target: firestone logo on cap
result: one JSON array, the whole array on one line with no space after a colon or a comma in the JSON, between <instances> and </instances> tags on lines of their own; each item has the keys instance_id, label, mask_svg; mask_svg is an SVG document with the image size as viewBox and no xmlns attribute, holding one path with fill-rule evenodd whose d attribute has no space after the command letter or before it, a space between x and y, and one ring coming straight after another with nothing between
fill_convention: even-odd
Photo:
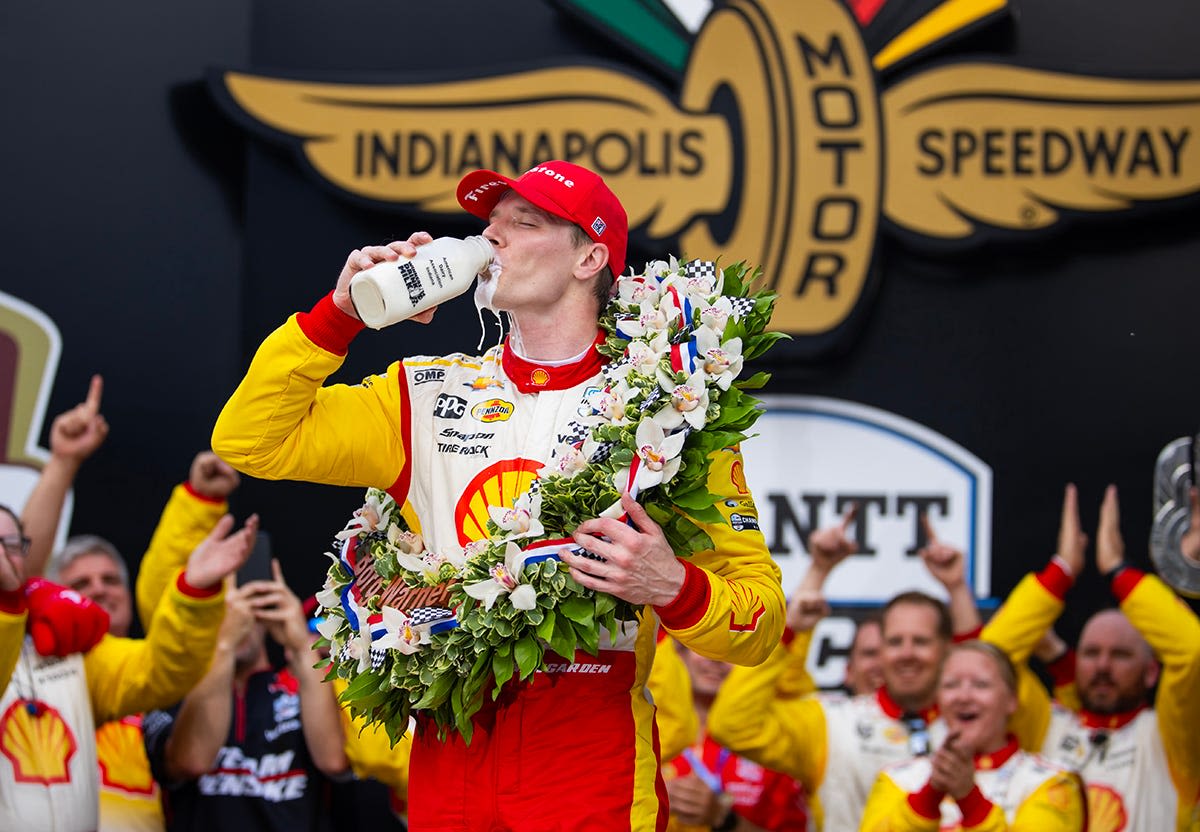
<instances>
[{"instance_id":1,"label":"firestone logo on cap","mask_svg":"<svg viewBox=\"0 0 1200 832\"><path fill-rule=\"evenodd\" d=\"M539 165L530 169L525 175L541 173L552 178L556 181L562 184L567 188L572 188L576 185L573 180L566 177L554 168L549 166Z\"/></svg>"},{"instance_id":2,"label":"firestone logo on cap","mask_svg":"<svg viewBox=\"0 0 1200 832\"><path fill-rule=\"evenodd\" d=\"M501 180L493 180L477 187L463 196L463 200L478 201L479 195L491 188L501 186L508 187L508 183Z\"/></svg>"}]
</instances>

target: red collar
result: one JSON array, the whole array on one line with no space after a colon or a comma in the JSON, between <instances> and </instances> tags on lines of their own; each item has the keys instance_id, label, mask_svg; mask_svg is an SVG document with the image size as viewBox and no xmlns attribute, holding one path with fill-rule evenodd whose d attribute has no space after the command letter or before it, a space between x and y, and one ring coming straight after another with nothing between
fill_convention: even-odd
<instances>
[{"instance_id":1,"label":"red collar","mask_svg":"<svg viewBox=\"0 0 1200 832\"><path fill-rule=\"evenodd\" d=\"M876 693L877 702L886 715L894 719L902 719L906 712L888 693L885 686L881 686ZM932 705L927 708L921 710L916 715L923 719L927 725L933 722L938 716L936 705Z\"/></svg>"},{"instance_id":2,"label":"red collar","mask_svg":"<svg viewBox=\"0 0 1200 832\"><path fill-rule=\"evenodd\" d=\"M1007 743L1000 750L987 754L976 754L974 758L974 765L976 770L985 771L999 768L1005 764L1019 749L1017 738L1009 734Z\"/></svg>"},{"instance_id":3,"label":"red collar","mask_svg":"<svg viewBox=\"0 0 1200 832\"><path fill-rule=\"evenodd\" d=\"M1083 726L1091 729L1102 729L1115 730L1123 727L1134 719L1147 707L1143 704L1132 710L1113 714L1099 714L1085 710L1078 712Z\"/></svg>"},{"instance_id":4,"label":"red collar","mask_svg":"<svg viewBox=\"0 0 1200 832\"><path fill-rule=\"evenodd\" d=\"M564 390L573 387L598 373L608 360L594 348L603 343L606 337L604 331L598 331L597 337L581 359L569 364L551 366L524 359L506 344L502 352L501 363L506 375L522 393L534 393L546 390Z\"/></svg>"}]
</instances>

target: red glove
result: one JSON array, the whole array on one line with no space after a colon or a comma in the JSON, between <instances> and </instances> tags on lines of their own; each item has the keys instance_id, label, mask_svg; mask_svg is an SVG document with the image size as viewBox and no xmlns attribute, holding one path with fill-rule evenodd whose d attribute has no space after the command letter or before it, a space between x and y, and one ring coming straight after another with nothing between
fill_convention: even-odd
<instances>
[{"instance_id":1,"label":"red glove","mask_svg":"<svg viewBox=\"0 0 1200 832\"><path fill-rule=\"evenodd\" d=\"M33 578L26 583L25 590L28 607L28 629L38 653L44 656L65 656L79 652L86 652L96 645L108 631L110 617L103 608L73 590L39 578Z\"/></svg>"}]
</instances>

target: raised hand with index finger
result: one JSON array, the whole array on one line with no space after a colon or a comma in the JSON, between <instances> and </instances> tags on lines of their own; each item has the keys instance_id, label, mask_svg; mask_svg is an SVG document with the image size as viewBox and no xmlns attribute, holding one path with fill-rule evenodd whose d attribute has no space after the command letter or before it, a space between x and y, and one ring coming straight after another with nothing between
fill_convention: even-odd
<instances>
[{"instance_id":1,"label":"raised hand with index finger","mask_svg":"<svg viewBox=\"0 0 1200 832\"><path fill-rule=\"evenodd\" d=\"M103 388L103 377L97 374L92 376L87 395L84 401L56 417L52 423L50 433L50 447L52 456L71 462L77 466L93 454L107 436L110 427L100 411Z\"/></svg>"}]
</instances>

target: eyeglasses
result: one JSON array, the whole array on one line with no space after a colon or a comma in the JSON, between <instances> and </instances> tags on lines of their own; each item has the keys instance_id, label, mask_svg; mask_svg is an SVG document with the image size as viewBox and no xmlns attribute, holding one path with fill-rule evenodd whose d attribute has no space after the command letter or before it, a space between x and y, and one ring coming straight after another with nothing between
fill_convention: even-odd
<instances>
[{"instance_id":1,"label":"eyeglasses","mask_svg":"<svg viewBox=\"0 0 1200 832\"><path fill-rule=\"evenodd\" d=\"M0 545L8 556L27 555L31 542L30 538L22 536L9 536L7 537L0 537Z\"/></svg>"}]
</instances>

